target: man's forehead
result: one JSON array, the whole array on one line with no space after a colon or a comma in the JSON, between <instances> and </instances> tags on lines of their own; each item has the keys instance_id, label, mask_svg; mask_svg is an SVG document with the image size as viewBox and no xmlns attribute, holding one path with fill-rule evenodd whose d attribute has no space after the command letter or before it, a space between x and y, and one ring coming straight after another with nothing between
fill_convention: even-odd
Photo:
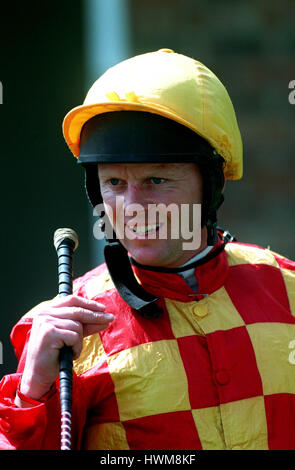
<instances>
[{"instance_id":1,"label":"man's forehead","mask_svg":"<svg viewBox=\"0 0 295 470\"><path fill-rule=\"evenodd\" d=\"M133 171L137 171L143 173L148 173L161 170L172 172L184 170L185 166L189 165L191 164L179 163L98 163L98 170L99 174L103 174L116 171L117 172L125 172L129 170Z\"/></svg>"}]
</instances>

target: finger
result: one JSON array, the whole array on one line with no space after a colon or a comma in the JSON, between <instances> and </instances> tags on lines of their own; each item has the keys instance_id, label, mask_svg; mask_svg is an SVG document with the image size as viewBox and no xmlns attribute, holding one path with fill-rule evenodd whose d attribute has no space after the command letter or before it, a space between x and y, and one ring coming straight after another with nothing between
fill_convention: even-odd
<instances>
[{"instance_id":1,"label":"finger","mask_svg":"<svg viewBox=\"0 0 295 470\"><path fill-rule=\"evenodd\" d=\"M100 323L96 324L82 324L81 322L70 320L66 320L62 319L55 322L54 327L63 330L67 330L75 332L79 334L82 341L82 338L106 329L113 320L105 318L107 319L102 319Z\"/></svg>"},{"instance_id":2,"label":"finger","mask_svg":"<svg viewBox=\"0 0 295 470\"><path fill-rule=\"evenodd\" d=\"M60 307L58 308L52 308L40 313L39 318L40 322L44 320L48 317L59 319L78 321L84 324L87 323L91 323L98 324L103 323L106 321L112 321L114 317L113 315L106 312L98 311L93 312L93 311L78 307Z\"/></svg>"},{"instance_id":3,"label":"finger","mask_svg":"<svg viewBox=\"0 0 295 470\"><path fill-rule=\"evenodd\" d=\"M96 301L84 298L79 296L73 295L67 295L69 296L55 298L51 301L51 305L54 307L69 306L85 308L91 310L96 311L100 311L105 310L105 305Z\"/></svg>"},{"instance_id":4,"label":"finger","mask_svg":"<svg viewBox=\"0 0 295 470\"><path fill-rule=\"evenodd\" d=\"M53 345L52 343L52 347L59 350L64 346L68 346L72 348L73 352L73 358L74 360L78 358L81 352L83 343L80 334L74 331L68 330L59 329L57 328L55 332L55 340Z\"/></svg>"},{"instance_id":5,"label":"finger","mask_svg":"<svg viewBox=\"0 0 295 470\"><path fill-rule=\"evenodd\" d=\"M64 319L57 319L59 320L53 319L55 320L50 319L49 321L54 321L54 327L59 329L72 331L78 333L82 339L83 336L83 325L81 322L72 320Z\"/></svg>"}]
</instances>

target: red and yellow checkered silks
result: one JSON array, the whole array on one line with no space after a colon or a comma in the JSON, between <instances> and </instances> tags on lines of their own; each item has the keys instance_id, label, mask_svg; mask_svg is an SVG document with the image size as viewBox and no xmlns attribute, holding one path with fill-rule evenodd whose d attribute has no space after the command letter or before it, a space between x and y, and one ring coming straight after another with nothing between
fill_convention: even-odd
<instances>
[{"instance_id":1,"label":"red and yellow checkered silks","mask_svg":"<svg viewBox=\"0 0 295 470\"><path fill-rule=\"evenodd\" d=\"M157 273L136 268L135 273L144 288L160 297L163 314L157 319L146 319L130 309L114 288L104 264L75 281L75 293L105 303L107 312L115 313L115 319L107 331L85 338L81 356L74 362L73 405L73 449L136 450L261 449L295 449L295 263L268 250L255 246L235 242L227 244L225 251L195 271L199 287L198 297L178 274ZM29 409L16 408L14 404L15 391L20 381L26 354L26 347L32 320L26 316L14 327L11 338L19 361L17 373L4 377L0 384L0 449L59 449L59 404L58 393L51 392L47 400Z\"/></svg>"},{"instance_id":2,"label":"red and yellow checkered silks","mask_svg":"<svg viewBox=\"0 0 295 470\"><path fill-rule=\"evenodd\" d=\"M251 449L295 449L295 361L291 353L295 345L295 263L257 246L230 242L222 254L196 270L200 293L208 294L197 298L179 275L136 270L136 275L144 287L161 298L164 314L156 320L145 319L130 310L115 291L106 269L102 267L77 280L76 293L98 300L106 305L106 311L113 312L116 317L110 328L99 335L86 338L81 356L75 363L75 370L91 410L84 434L83 446L87 449Z\"/></svg>"}]
</instances>

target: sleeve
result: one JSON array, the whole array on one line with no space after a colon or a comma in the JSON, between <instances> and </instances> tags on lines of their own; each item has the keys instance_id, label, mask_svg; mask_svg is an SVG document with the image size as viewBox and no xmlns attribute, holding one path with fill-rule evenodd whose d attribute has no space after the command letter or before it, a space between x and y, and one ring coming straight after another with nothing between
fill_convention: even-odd
<instances>
[{"instance_id":1,"label":"sleeve","mask_svg":"<svg viewBox=\"0 0 295 470\"><path fill-rule=\"evenodd\" d=\"M32 320L24 318L13 329L11 335L11 339L18 361L18 367L16 373L4 376L0 383L0 450L60 450L60 408L58 388L58 381L52 391L45 396L42 400L36 402L35 406L28 408L18 408L14 403L16 393L20 383L25 362L27 346ZM87 400L82 398L85 392L81 388L78 378L74 372L73 377L72 440L72 447L74 451L80 449L87 408Z\"/></svg>"},{"instance_id":2,"label":"sleeve","mask_svg":"<svg viewBox=\"0 0 295 470\"><path fill-rule=\"evenodd\" d=\"M285 285L290 307L290 311L293 316L295 316L295 262L289 259L274 252L272 252L275 258L282 275Z\"/></svg>"},{"instance_id":3,"label":"sleeve","mask_svg":"<svg viewBox=\"0 0 295 470\"><path fill-rule=\"evenodd\" d=\"M14 405L16 391L21 379L21 374L15 373L4 377L0 383L0 449L5 450L26 450L59 449L59 436L58 421L56 418L59 408L58 395L56 390L46 401L37 403L32 408L19 408Z\"/></svg>"}]
</instances>

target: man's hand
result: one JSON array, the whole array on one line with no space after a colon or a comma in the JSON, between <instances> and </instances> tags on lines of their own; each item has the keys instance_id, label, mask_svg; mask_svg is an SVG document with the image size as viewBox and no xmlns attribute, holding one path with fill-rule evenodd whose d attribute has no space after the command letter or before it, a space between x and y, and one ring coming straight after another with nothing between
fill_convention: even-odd
<instances>
[{"instance_id":1,"label":"man's hand","mask_svg":"<svg viewBox=\"0 0 295 470\"><path fill-rule=\"evenodd\" d=\"M113 315L105 312L105 306L97 302L72 295L54 299L40 304L32 310L33 318L33 323L30 336L26 361L20 388L21 393L30 398L37 400L49 391L59 374L59 356L60 350L64 345L71 346L73 350L73 359L78 359L82 349L83 338L103 330L107 328L113 319ZM21 406L19 398L16 402L17 406Z\"/></svg>"}]
</instances>

